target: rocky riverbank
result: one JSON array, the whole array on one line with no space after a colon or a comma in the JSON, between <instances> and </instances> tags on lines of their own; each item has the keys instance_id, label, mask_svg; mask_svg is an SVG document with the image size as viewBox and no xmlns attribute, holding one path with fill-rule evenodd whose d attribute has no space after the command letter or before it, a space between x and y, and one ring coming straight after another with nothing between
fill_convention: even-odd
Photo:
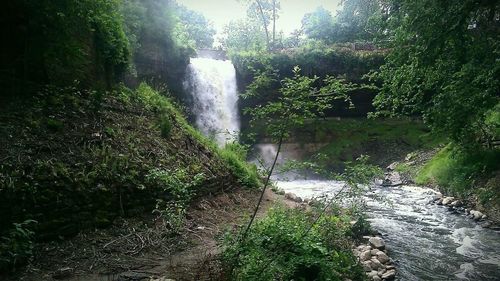
<instances>
[{"instance_id":1,"label":"rocky riverbank","mask_svg":"<svg viewBox=\"0 0 500 281\"><path fill-rule=\"evenodd\" d=\"M477 222L481 226L487 228L500 229L500 221L498 215L498 211L494 208L487 209L482 206L475 197L463 198L458 198L441 193L444 192L436 185L431 184L427 186L437 191L436 195L432 202L433 203L447 207L450 212L457 214L465 215ZM405 184L408 185L415 184L415 179L416 171L421 168L424 163L432 157L432 152L428 152L419 157L418 157L413 153L408 154L404 161L398 162L394 162L387 166L385 176L383 180L378 183L384 186L388 186L397 187Z\"/></svg>"},{"instance_id":2,"label":"rocky riverbank","mask_svg":"<svg viewBox=\"0 0 500 281\"><path fill-rule=\"evenodd\" d=\"M394 280L396 275L396 267L393 263L392 259L388 256L386 246L384 241L381 237L375 236L363 236L366 242L366 243L359 245L355 248L353 250L354 255L358 258L369 279L375 281L390 280Z\"/></svg>"}]
</instances>

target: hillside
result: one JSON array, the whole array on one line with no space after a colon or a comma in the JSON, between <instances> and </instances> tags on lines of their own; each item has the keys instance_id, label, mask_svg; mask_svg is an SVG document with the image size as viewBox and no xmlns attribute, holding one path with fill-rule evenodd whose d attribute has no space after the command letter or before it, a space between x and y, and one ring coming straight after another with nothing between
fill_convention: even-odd
<instances>
[{"instance_id":1,"label":"hillside","mask_svg":"<svg viewBox=\"0 0 500 281\"><path fill-rule=\"evenodd\" d=\"M25 262L31 253L33 240L59 239L77 234L81 230L109 226L118 217L128 217L147 214L154 210L156 219L161 219L172 230L185 214L186 206L195 198L244 186L255 186L258 182L255 170L250 169L234 152L219 149L190 126L169 100L145 84L141 84L136 91L121 87L112 92L104 93L67 88L62 89L48 88L31 99L20 102L11 101L2 108L0 133L0 184L0 235L6 243L2 244L1 267L6 268Z\"/></svg>"}]
</instances>

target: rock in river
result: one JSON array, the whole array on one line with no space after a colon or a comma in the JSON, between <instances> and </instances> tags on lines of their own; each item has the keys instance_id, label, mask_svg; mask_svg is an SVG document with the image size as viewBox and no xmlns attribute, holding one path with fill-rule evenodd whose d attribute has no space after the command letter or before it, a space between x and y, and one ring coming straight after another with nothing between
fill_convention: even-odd
<instances>
[{"instance_id":1,"label":"rock in river","mask_svg":"<svg viewBox=\"0 0 500 281\"><path fill-rule=\"evenodd\" d=\"M395 270L388 270L388 271L384 273L381 277L383 278L381 279L392 280L395 278L396 272Z\"/></svg>"},{"instance_id":2,"label":"rock in river","mask_svg":"<svg viewBox=\"0 0 500 281\"><path fill-rule=\"evenodd\" d=\"M374 247L375 248L383 250L385 248L385 244L382 238L378 237L371 237L369 240L370 245Z\"/></svg>"},{"instance_id":3,"label":"rock in river","mask_svg":"<svg viewBox=\"0 0 500 281\"><path fill-rule=\"evenodd\" d=\"M381 251L380 251L375 255L377 255L377 259L383 264L387 263L388 261L389 263L390 258L385 253Z\"/></svg>"}]
</instances>

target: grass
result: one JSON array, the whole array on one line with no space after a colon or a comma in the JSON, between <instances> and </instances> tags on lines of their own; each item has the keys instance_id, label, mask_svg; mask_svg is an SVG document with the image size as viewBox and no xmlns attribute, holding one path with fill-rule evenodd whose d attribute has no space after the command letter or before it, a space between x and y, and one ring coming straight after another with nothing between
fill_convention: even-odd
<instances>
[{"instance_id":1,"label":"grass","mask_svg":"<svg viewBox=\"0 0 500 281\"><path fill-rule=\"evenodd\" d=\"M183 130L197 141L213 152L223 160L229 169L243 186L254 188L260 186L260 178L257 172L255 165L246 162L247 153L246 148L235 143L229 144L220 149L214 141L206 137L188 123L179 109L171 100L150 87L146 83L142 83L137 90L136 98L144 104L146 108L152 109L161 112L165 115L169 115L177 123L181 126ZM170 121L164 116L160 125L162 130L162 134L169 135L171 128ZM167 125L164 124L168 121Z\"/></svg>"},{"instance_id":2,"label":"grass","mask_svg":"<svg viewBox=\"0 0 500 281\"><path fill-rule=\"evenodd\" d=\"M435 155L433 158L418 171L415 180L417 184L425 185L428 184L435 184L449 193L456 196L464 197L476 194L481 190L484 192L481 188L482 183L492 176L492 174L500 168L500 164L498 160L500 157L500 150L482 150L468 151L449 144ZM496 190L497 195L498 197L498 190ZM489 195L494 196L494 194Z\"/></svg>"}]
</instances>

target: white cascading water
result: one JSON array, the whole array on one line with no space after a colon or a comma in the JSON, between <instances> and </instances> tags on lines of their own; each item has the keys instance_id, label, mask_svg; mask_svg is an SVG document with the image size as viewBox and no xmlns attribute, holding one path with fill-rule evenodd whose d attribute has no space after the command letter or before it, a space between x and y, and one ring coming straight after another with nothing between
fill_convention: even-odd
<instances>
[{"instance_id":1,"label":"white cascading water","mask_svg":"<svg viewBox=\"0 0 500 281\"><path fill-rule=\"evenodd\" d=\"M236 140L240 129L237 104L238 98L236 79L236 71L230 60L218 60L207 58L191 58L188 68L188 74L184 85L187 90L193 96L193 105L192 109L196 119L196 125L201 132L207 136L214 138L220 147L230 141Z\"/></svg>"}]
</instances>

